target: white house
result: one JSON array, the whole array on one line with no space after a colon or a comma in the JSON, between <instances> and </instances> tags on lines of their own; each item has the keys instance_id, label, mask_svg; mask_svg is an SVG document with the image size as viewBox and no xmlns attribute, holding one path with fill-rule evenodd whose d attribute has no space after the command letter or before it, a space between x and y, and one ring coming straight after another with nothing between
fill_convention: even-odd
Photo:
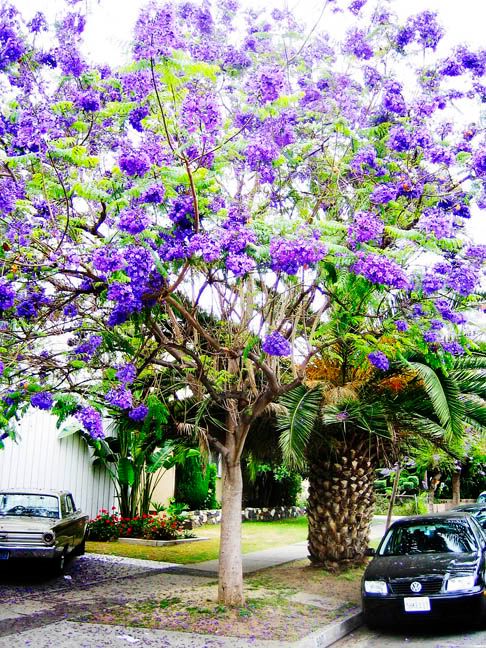
<instances>
[{"instance_id":1,"label":"white house","mask_svg":"<svg viewBox=\"0 0 486 648\"><path fill-rule=\"evenodd\" d=\"M5 440L5 448L0 451L0 488L32 488L66 490L72 491L76 505L93 518L101 508L109 509L116 504L114 489L106 470L101 467L93 467L89 448L76 434L59 440L59 432L56 428L56 418L47 412L31 408L18 426L17 441Z\"/></svg>"}]
</instances>

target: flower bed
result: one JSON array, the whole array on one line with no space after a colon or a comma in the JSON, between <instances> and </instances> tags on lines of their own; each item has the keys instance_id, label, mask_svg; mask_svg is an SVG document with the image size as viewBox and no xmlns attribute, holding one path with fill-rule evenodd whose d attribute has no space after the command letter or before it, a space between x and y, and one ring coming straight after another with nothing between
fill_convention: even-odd
<instances>
[{"instance_id":1,"label":"flower bed","mask_svg":"<svg viewBox=\"0 0 486 648\"><path fill-rule=\"evenodd\" d=\"M157 541L174 541L188 538L192 536L184 526L184 517L180 515L164 513L149 515L145 514L131 518L121 517L114 508L110 514L106 509L102 509L96 518L90 521L88 525L88 536L91 541L106 541L115 540L121 537L128 538L134 538Z\"/></svg>"}]
</instances>

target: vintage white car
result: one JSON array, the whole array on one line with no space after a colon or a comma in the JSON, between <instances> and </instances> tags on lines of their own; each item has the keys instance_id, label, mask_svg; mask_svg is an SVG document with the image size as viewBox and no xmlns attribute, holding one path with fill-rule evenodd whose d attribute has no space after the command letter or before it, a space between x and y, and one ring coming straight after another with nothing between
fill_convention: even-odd
<instances>
[{"instance_id":1,"label":"vintage white car","mask_svg":"<svg viewBox=\"0 0 486 648\"><path fill-rule=\"evenodd\" d=\"M43 491L16 489L0 490L0 562L15 559L28 559L32 558L49 559L58 573L62 573L67 555L82 555L85 550L85 538L88 516L76 508L72 494L66 491Z\"/></svg>"}]
</instances>

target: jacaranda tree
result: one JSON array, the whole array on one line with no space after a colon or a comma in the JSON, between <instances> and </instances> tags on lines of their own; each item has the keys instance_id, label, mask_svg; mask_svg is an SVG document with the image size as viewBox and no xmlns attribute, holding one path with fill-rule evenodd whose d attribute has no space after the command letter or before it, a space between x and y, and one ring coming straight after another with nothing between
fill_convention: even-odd
<instances>
[{"instance_id":1,"label":"jacaranda tree","mask_svg":"<svg viewBox=\"0 0 486 648\"><path fill-rule=\"evenodd\" d=\"M205 429L207 443L222 454L224 474L219 597L226 605L243 602L240 548L241 455L252 424L280 396L300 383L315 352L336 347L329 331L360 338L352 361L384 370L405 345L432 344L439 356L464 353L461 306L477 287L485 249L468 243L461 231L475 199L485 202L486 148L480 123L456 129L453 108L485 100L486 54L459 47L446 58L433 56L443 33L433 13L425 11L401 24L388 8L368 7L365 0L355 0L345 9L350 27L340 42L331 24L339 3L324 2L328 32L301 27L290 13L276 9L270 13L239 10L236 0L213 3L148 4L135 25L131 62L121 69L91 65L83 57L81 43L85 20L75 0L70 0L53 33L40 13L25 24L12 5L2 4L0 15L0 64L3 102L0 122L2 245L0 292L4 436L8 435L8 421L27 405L70 413L94 438L103 436L102 416L104 405L127 411L132 420L142 421L148 411L139 384L157 386L157 373L171 371L177 385L183 378L192 396L225 412L225 429ZM340 280L350 275L359 279L370 327L353 332L332 320L330 306L338 301Z\"/></svg>"}]
</instances>

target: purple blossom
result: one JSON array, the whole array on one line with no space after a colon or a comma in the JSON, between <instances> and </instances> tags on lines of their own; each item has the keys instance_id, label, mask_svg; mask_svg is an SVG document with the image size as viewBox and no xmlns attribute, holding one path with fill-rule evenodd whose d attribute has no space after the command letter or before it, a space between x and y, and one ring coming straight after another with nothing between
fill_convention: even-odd
<instances>
[{"instance_id":1,"label":"purple blossom","mask_svg":"<svg viewBox=\"0 0 486 648\"><path fill-rule=\"evenodd\" d=\"M163 202L165 197L165 188L160 184L152 185L144 192L140 198L140 203L148 203L159 204Z\"/></svg>"},{"instance_id":2,"label":"purple blossom","mask_svg":"<svg viewBox=\"0 0 486 648\"><path fill-rule=\"evenodd\" d=\"M408 323L403 320L396 320L395 323L396 329L400 332L404 332L408 330Z\"/></svg>"},{"instance_id":3,"label":"purple blossom","mask_svg":"<svg viewBox=\"0 0 486 648\"><path fill-rule=\"evenodd\" d=\"M465 351L463 346L458 343L455 341L451 341L447 342L442 342L442 347L444 351L449 353L454 356L463 355Z\"/></svg>"},{"instance_id":4,"label":"purple blossom","mask_svg":"<svg viewBox=\"0 0 486 648\"><path fill-rule=\"evenodd\" d=\"M384 371L388 370L389 366L389 360L383 352L379 351L375 351L368 354L368 358L371 364L380 370Z\"/></svg>"},{"instance_id":5,"label":"purple blossom","mask_svg":"<svg viewBox=\"0 0 486 648\"><path fill-rule=\"evenodd\" d=\"M401 126L393 126L390 130L389 134L388 145L392 150L399 152L404 152L409 150L412 144L412 137L410 133Z\"/></svg>"},{"instance_id":6,"label":"purple blossom","mask_svg":"<svg viewBox=\"0 0 486 648\"><path fill-rule=\"evenodd\" d=\"M139 151L135 151L131 152L126 152L121 155L119 159L119 163L120 167L127 175L132 176L136 175L141 176L145 174L150 168L151 164L147 156L143 153Z\"/></svg>"},{"instance_id":7,"label":"purple blossom","mask_svg":"<svg viewBox=\"0 0 486 648\"><path fill-rule=\"evenodd\" d=\"M135 235L141 232L150 226L152 219L151 215L146 210L141 207L130 207L120 211L120 218L118 224L119 229L133 235Z\"/></svg>"},{"instance_id":8,"label":"purple blossom","mask_svg":"<svg viewBox=\"0 0 486 648\"><path fill-rule=\"evenodd\" d=\"M472 161L473 168L477 176L482 178L486 178L486 145L475 152L473 156L473 163Z\"/></svg>"},{"instance_id":9,"label":"purple blossom","mask_svg":"<svg viewBox=\"0 0 486 648\"><path fill-rule=\"evenodd\" d=\"M183 45L180 28L177 25L175 7L166 4L154 9L154 5L149 5L141 11L135 27L135 38L134 55L136 60L143 60L152 58L157 59L160 57L169 57L174 49L181 49Z\"/></svg>"},{"instance_id":10,"label":"purple blossom","mask_svg":"<svg viewBox=\"0 0 486 648\"><path fill-rule=\"evenodd\" d=\"M226 262L226 268L232 272L237 276L243 276L251 272L255 269L256 265L255 260L245 254L237 254L233 255L228 255Z\"/></svg>"},{"instance_id":11,"label":"purple blossom","mask_svg":"<svg viewBox=\"0 0 486 648\"><path fill-rule=\"evenodd\" d=\"M43 391L33 394L30 399L30 402L32 406L42 410L50 410L53 405L53 397L51 393L47 392L41 392Z\"/></svg>"},{"instance_id":12,"label":"purple blossom","mask_svg":"<svg viewBox=\"0 0 486 648\"><path fill-rule=\"evenodd\" d=\"M0 310L7 310L13 306L15 301L15 292L11 284L6 280L0 278Z\"/></svg>"},{"instance_id":13,"label":"purple blossom","mask_svg":"<svg viewBox=\"0 0 486 648\"><path fill-rule=\"evenodd\" d=\"M139 106L131 111L129 115L129 123L136 131L141 132L144 130L141 122L144 118L148 116L149 110L147 106Z\"/></svg>"},{"instance_id":14,"label":"purple blossom","mask_svg":"<svg viewBox=\"0 0 486 648\"><path fill-rule=\"evenodd\" d=\"M93 267L104 274L110 274L123 268L124 264L123 259L117 249L112 246L104 246L93 251Z\"/></svg>"},{"instance_id":15,"label":"purple blossom","mask_svg":"<svg viewBox=\"0 0 486 648\"><path fill-rule=\"evenodd\" d=\"M422 290L425 295L430 295L444 287L444 278L439 275L435 273L426 273L422 278Z\"/></svg>"},{"instance_id":16,"label":"purple blossom","mask_svg":"<svg viewBox=\"0 0 486 648\"><path fill-rule=\"evenodd\" d=\"M402 94L402 88L401 84L395 81L389 81L384 84L383 107L385 110L396 114L399 116L405 116L407 113L407 109L405 100Z\"/></svg>"},{"instance_id":17,"label":"purple blossom","mask_svg":"<svg viewBox=\"0 0 486 648\"><path fill-rule=\"evenodd\" d=\"M4 362L0 361L0 375L3 375L5 368Z\"/></svg>"},{"instance_id":18,"label":"purple blossom","mask_svg":"<svg viewBox=\"0 0 486 648\"><path fill-rule=\"evenodd\" d=\"M386 184L382 185L376 185L370 195L370 202L377 204L386 204L391 201L395 200L397 196L397 189L394 185L390 184Z\"/></svg>"},{"instance_id":19,"label":"purple blossom","mask_svg":"<svg viewBox=\"0 0 486 648\"><path fill-rule=\"evenodd\" d=\"M451 269L447 276L446 281L448 287L465 297L473 293L478 283L478 271L476 268L469 266L464 263L456 263Z\"/></svg>"},{"instance_id":20,"label":"purple blossom","mask_svg":"<svg viewBox=\"0 0 486 648\"><path fill-rule=\"evenodd\" d=\"M452 237L454 231L453 224L453 216L450 212L448 213L437 207L432 208L426 208L423 212L418 222L418 228L429 234L434 234L439 239Z\"/></svg>"},{"instance_id":21,"label":"purple blossom","mask_svg":"<svg viewBox=\"0 0 486 648\"><path fill-rule=\"evenodd\" d=\"M391 288L402 289L409 288L409 282L402 268L392 260L382 255L370 253L368 254L358 253L358 259L350 268L353 273L364 276L371 283L384 285Z\"/></svg>"},{"instance_id":22,"label":"purple blossom","mask_svg":"<svg viewBox=\"0 0 486 648\"><path fill-rule=\"evenodd\" d=\"M72 303L70 303L65 306L63 310L63 314L67 317L75 317L78 313L78 311L76 305Z\"/></svg>"},{"instance_id":23,"label":"purple blossom","mask_svg":"<svg viewBox=\"0 0 486 648\"><path fill-rule=\"evenodd\" d=\"M358 59L367 60L372 58L374 53L372 48L366 38L366 34L363 30L355 29L348 32L346 39L343 46L343 53L354 54Z\"/></svg>"},{"instance_id":24,"label":"purple blossom","mask_svg":"<svg viewBox=\"0 0 486 648\"><path fill-rule=\"evenodd\" d=\"M76 413L76 418L80 421L84 428L90 435L93 439L101 439L105 437L103 430L101 413L90 406L85 406Z\"/></svg>"},{"instance_id":25,"label":"purple blossom","mask_svg":"<svg viewBox=\"0 0 486 648\"><path fill-rule=\"evenodd\" d=\"M80 108L86 112L95 112L99 110L101 105L99 94L92 90L86 90L78 94L75 102L76 106Z\"/></svg>"},{"instance_id":26,"label":"purple blossom","mask_svg":"<svg viewBox=\"0 0 486 648\"><path fill-rule=\"evenodd\" d=\"M444 33L444 29L437 23L437 12L425 11L416 15L413 20L413 24L418 33L418 42L426 48L430 48L435 50Z\"/></svg>"},{"instance_id":27,"label":"purple blossom","mask_svg":"<svg viewBox=\"0 0 486 648\"><path fill-rule=\"evenodd\" d=\"M283 69L279 66L267 65L260 69L257 75L255 89L258 96L264 103L276 100L280 95L284 86L284 74Z\"/></svg>"},{"instance_id":28,"label":"purple blossom","mask_svg":"<svg viewBox=\"0 0 486 648\"><path fill-rule=\"evenodd\" d=\"M120 386L113 388L107 392L105 396L105 400L108 404L121 409L130 409L132 406L133 396L130 390L125 387L125 385L120 385Z\"/></svg>"},{"instance_id":29,"label":"purple blossom","mask_svg":"<svg viewBox=\"0 0 486 648\"><path fill-rule=\"evenodd\" d=\"M77 346L73 351L74 354L79 356L83 360L88 362L92 359L99 348L103 342L103 338L99 335L92 335L86 340Z\"/></svg>"},{"instance_id":30,"label":"purple blossom","mask_svg":"<svg viewBox=\"0 0 486 648\"><path fill-rule=\"evenodd\" d=\"M354 0L349 4L348 9L354 16L358 15L365 4L366 4L367 0Z\"/></svg>"},{"instance_id":31,"label":"purple blossom","mask_svg":"<svg viewBox=\"0 0 486 648\"><path fill-rule=\"evenodd\" d=\"M355 249L357 243L365 243L371 241L377 241L383 236L384 224L378 215L371 212L357 212L354 216L353 222L348 229L348 241L352 249Z\"/></svg>"},{"instance_id":32,"label":"purple blossom","mask_svg":"<svg viewBox=\"0 0 486 648\"><path fill-rule=\"evenodd\" d=\"M124 384L131 384L136 379L137 371L134 365L128 362L127 364L119 366L116 373L116 376L119 381Z\"/></svg>"},{"instance_id":33,"label":"purple blossom","mask_svg":"<svg viewBox=\"0 0 486 648\"><path fill-rule=\"evenodd\" d=\"M149 411L148 407L142 404L132 409L131 409L128 416L134 421L139 422L145 419Z\"/></svg>"},{"instance_id":34,"label":"purple blossom","mask_svg":"<svg viewBox=\"0 0 486 648\"><path fill-rule=\"evenodd\" d=\"M262 343L262 350L269 355L286 357L291 355L292 349L289 341L278 331L274 331L265 337Z\"/></svg>"},{"instance_id":35,"label":"purple blossom","mask_svg":"<svg viewBox=\"0 0 486 648\"><path fill-rule=\"evenodd\" d=\"M437 334L433 331L427 331L423 333L423 338L426 343L432 343L437 342L438 338Z\"/></svg>"},{"instance_id":36,"label":"purple blossom","mask_svg":"<svg viewBox=\"0 0 486 648\"><path fill-rule=\"evenodd\" d=\"M316 238L308 238L300 237L293 239L289 239L281 237L273 237L270 244L271 269L276 272L283 272L290 275L296 274L299 269L304 266L313 266L325 256L326 252L325 246Z\"/></svg>"}]
</instances>

